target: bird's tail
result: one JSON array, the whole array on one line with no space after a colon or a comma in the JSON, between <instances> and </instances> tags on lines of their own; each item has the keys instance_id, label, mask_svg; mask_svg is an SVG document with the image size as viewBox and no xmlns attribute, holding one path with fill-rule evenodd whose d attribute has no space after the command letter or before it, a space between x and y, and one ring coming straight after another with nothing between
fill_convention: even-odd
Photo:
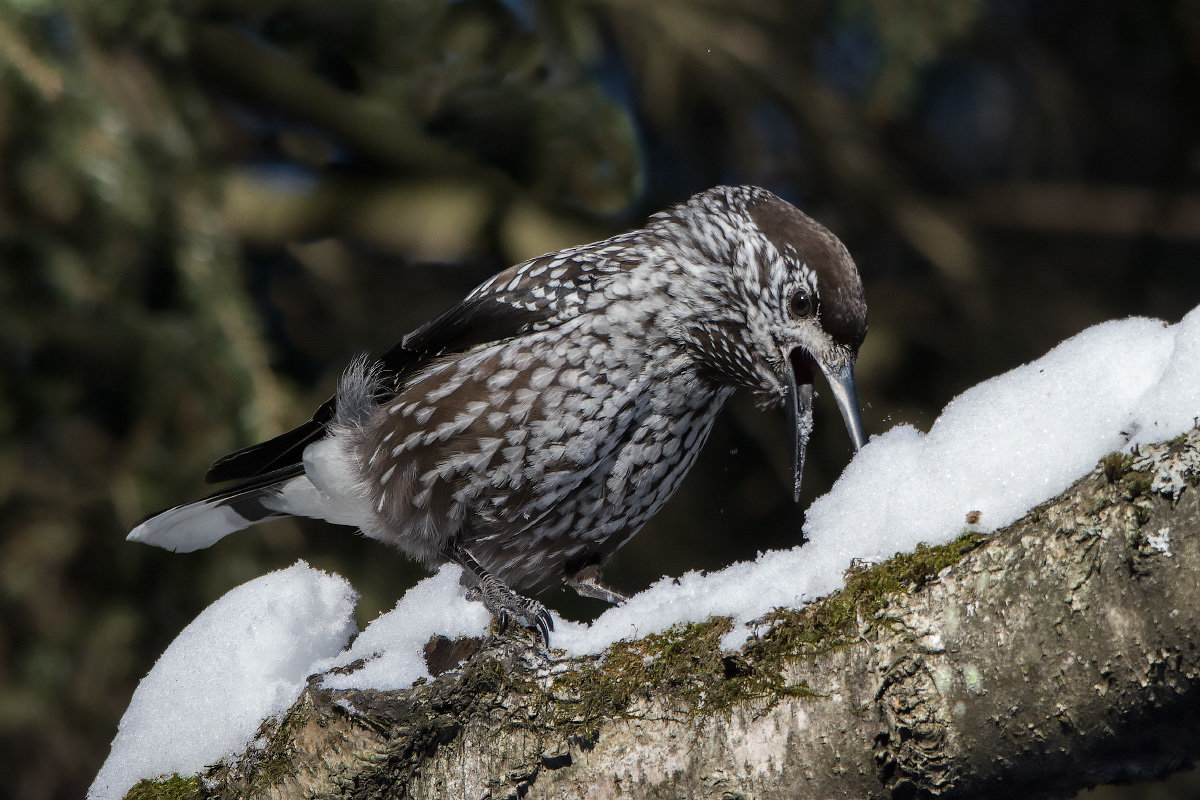
<instances>
[{"instance_id":1,"label":"bird's tail","mask_svg":"<svg viewBox=\"0 0 1200 800\"><path fill-rule=\"evenodd\" d=\"M130 531L126 540L146 543L177 552L189 552L211 546L226 535L274 518L291 515L322 519L335 524L364 528L372 521L371 507L357 471L356 445L360 431L377 406L377 398L382 390L381 367L364 357L355 360L343 376L335 399L321 408L332 419L313 428L311 423L266 443L246 449L218 461L210 471L209 478L247 474L242 470L262 468L303 447L299 462L252 477L199 500L151 515Z\"/></svg>"},{"instance_id":2,"label":"bird's tail","mask_svg":"<svg viewBox=\"0 0 1200 800\"><path fill-rule=\"evenodd\" d=\"M248 480L196 501L163 511L146 518L128 534L127 539L157 546L176 552L189 552L207 547L229 534L268 520L291 514L304 513L302 498L317 491L306 475L302 464L295 464Z\"/></svg>"}]
</instances>

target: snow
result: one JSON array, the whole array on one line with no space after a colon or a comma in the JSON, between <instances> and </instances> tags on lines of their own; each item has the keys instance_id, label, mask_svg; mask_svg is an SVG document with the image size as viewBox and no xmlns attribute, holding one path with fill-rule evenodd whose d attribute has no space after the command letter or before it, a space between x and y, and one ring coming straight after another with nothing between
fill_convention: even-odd
<instances>
[{"instance_id":1,"label":"snow","mask_svg":"<svg viewBox=\"0 0 1200 800\"><path fill-rule=\"evenodd\" d=\"M299 696L309 675L319 670L320 662L341 652L356 629L353 614L358 595L343 578L316 570L301 561L289 568L270 573L234 589L212 604L179 634L137 688L121 721L110 754L88 792L90 800L117 800L140 779L172 774L193 775L220 759L242 753L265 717L282 714Z\"/></svg>"},{"instance_id":2,"label":"snow","mask_svg":"<svg viewBox=\"0 0 1200 800\"><path fill-rule=\"evenodd\" d=\"M354 688L367 687L382 690L407 689L417 678L430 677L422 650L433 635L438 634L451 638L484 636L490 624L490 616L481 603L468 601L460 581L461 567L446 565L431 577L421 581L404 595L393 610L376 618L355 640L351 647L333 660L332 666L343 667L359 659L367 659L365 665L347 674L330 674L323 681L328 688Z\"/></svg>"},{"instance_id":3,"label":"snow","mask_svg":"<svg viewBox=\"0 0 1200 800\"><path fill-rule=\"evenodd\" d=\"M1200 412L1200 381L1196 380L1200 368L1200 307L1190 313L1177 325L1173 327L1174 337L1170 359L1145 397L1139 400L1132 424L1134 428L1131 445L1144 444L1170 439L1197 425Z\"/></svg>"},{"instance_id":4,"label":"snow","mask_svg":"<svg viewBox=\"0 0 1200 800\"><path fill-rule=\"evenodd\" d=\"M554 646L572 654L598 653L614 641L663 631L675 624L725 614L736 622L722 646L737 647L752 633L746 623L778 607L793 607L836 590L852 560L880 561L923 542L933 545L955 539L966 528L988 532L1004 526L1068 487L1108 453L1174 437L1194 426L1200 414L1200 312L1197 308L1176 326L1138 317L1097 325L1060 344L1040 359L975 386L949 402L927 434L905 424L870 439L828 493L807 510L804 547L766 553L716 572L665 578L586 625L555 617ZM282 712L299 693L306 675L359 661L348 674L327 674L326 687L401 689L428 675L422 650L431 635L478 636L487 630L488 616L480 604L466 600L458 567L446 567L410 590L391 612L380 616L343 652L352 630L353 592L343 580L315 572L302 563L233 590L204 613L173 643L138 689L90 797L116 797L136 779L172 772L191 775L216 759L243 750L263 717ZM1164 531L1149 546L1169 549L1169 532Z\"/></svg>"}]
</instances>

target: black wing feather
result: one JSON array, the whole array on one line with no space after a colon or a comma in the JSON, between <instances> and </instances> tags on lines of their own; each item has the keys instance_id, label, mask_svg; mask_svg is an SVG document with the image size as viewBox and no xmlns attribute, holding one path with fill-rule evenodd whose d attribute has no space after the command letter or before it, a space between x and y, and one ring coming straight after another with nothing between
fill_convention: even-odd
<instances>
[{"instance_id":1,"label":"black wing feather","mask_svg":"<svg viewBox=\"0 0 1200 800\"><path fill-rule=\"evenodd\" d=\"M517 336L539 327L549 327L561 321L561 309L552 305L520 304L491 295L473 294L415 330L379 359L386 390L378 399L382 403L399 392L407 378L439 356L466 351L475 346ZM309 421L270 440L244 448L216 460L207 471L204 479L210 483L252 478L271 470L299 463L305 446L324 437L327 424L334 416L336 398L330 398L317 411Z\"/></svg>"},{"instance_id":2,"label":"black wing feather","mask_svg":"<svg viewBox=\"0 0 1200 800\"><path fill-rule=\"evenodd\" d=\"M539 257L507 269L477 287L466 298L412 332L379 359L384 387L377 399L383 403L402 390L407 379L440 356L467 351L473 347L551 328L579 314L583 309L583 300L605 276L627 269L638 261L638 251L625 246L628 240L639 235L636 231L601 242ZM207 482L254 478L270 471L298 464L307 445L322 438L335 412L336 398L331 398L319 408L310 421L272 439L240 450L215 461L205 476Z\"/></svg>"},{"instance_id":3,"label":"black wing feather","mask_svg":"<svg viewBox=\"0 0 1200 800\"><path fill-rule=\"evenodd\" d=\"M423 355L438 355L465 351L475 346L498 341L527 332L540 323L547 323L558 310L550 306L537 307L533 309L491 296L467 298L405 336L401 344L391 352L399 349Z\"/></svg>"},{"instance_id":4,"label":"black wing feather","mask_svg":"<svg viewBox=\"0 0 1200 800\"><path fill-rule=\"evenodd\" d=\"M325 435L325 424L333 415L334 402L332 398L320 407L312 419L272 439L239 450L219 458L211 464L205 475L205 482L215 483L256 477L276 467L298 464L305 447Z\"/></svg>"}]
</instances>

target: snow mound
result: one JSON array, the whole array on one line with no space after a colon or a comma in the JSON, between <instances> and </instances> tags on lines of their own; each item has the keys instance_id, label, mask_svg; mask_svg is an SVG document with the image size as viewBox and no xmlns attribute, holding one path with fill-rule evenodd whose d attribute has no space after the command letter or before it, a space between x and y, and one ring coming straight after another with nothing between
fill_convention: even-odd
<instances>
[{"instance_id":1,"label":"snow mound","mask_svg":"<svg viewBox=\"0 0 1200 800\"><path fill-rule=\"evenodd\" d=\"M91 800L119 800L138 780L176 773L192 776L219 759L241 755L265 717L281 714L296 700L317 663L340 653L356 630L353 614L358 595L343 578L318 571L301 561L287 569L276 571L231 590L204 611L178 635L137 688L122 719L110 753L87 794Z\"/></svg>"},{"instance_id":2,"label":"snow mound","mask_svg":"<svg viewBox=\"0 0 1200 800\"><path fill-rule=\"evenodd\" d=\"M332 661L330 667L342 667L364 658L366 663L347 674L330 674L323 681L328 689L368 687L381 690L405 689L419 678L430 676L422 649L432 636L461 637L481 637L487 633L491 617L481 603L468 601L460 583L461 567L447 564L432 577L422 580L403 596L392 611L382 614L369 624L349 648Z\"/></svg>"}]
</instances>

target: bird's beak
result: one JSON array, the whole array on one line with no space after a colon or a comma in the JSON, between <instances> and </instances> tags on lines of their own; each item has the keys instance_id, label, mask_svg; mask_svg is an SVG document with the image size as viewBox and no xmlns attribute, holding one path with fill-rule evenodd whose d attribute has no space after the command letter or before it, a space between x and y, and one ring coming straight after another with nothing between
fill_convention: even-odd
<instances>
[{"instance_id":1,"label":"bird's beak","mask_svg":"<svg viewBox=\"0 0 1200 800\"><path fill-rule=\"evenodd\" d=\"M794 436L793 461L793 483L794 501L799 502L802 476L805 459L807 443L812 431L813 421L812 410L814 366L825 375L856 450L864 446L866 439L858 403L852 360L840 365L828 365L813 358L802 348L794 348L786 362L790 373L784 381L784 398Z\"/></svg>"}]
</instances>

